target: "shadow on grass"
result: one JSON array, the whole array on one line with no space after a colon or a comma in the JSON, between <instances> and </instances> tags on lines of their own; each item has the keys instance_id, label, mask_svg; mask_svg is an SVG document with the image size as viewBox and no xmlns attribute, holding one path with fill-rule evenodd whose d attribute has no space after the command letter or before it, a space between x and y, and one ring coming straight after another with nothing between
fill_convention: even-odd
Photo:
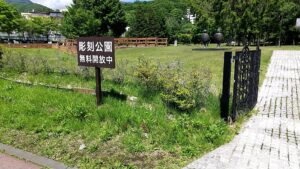
<instances>
[{"instance_id":1,"label":"shadow on grass","mask_svg":"<svg viewBox=\"0 0 300 169\"><path fill-rule=\"evenodd\" d=\"M126 101L128 96L125 94L123 94L119 92L114 89L109 90L111 91L103 91L103 96L106 97L111 97L122 101Z\"/></svg>"}]
</instances>

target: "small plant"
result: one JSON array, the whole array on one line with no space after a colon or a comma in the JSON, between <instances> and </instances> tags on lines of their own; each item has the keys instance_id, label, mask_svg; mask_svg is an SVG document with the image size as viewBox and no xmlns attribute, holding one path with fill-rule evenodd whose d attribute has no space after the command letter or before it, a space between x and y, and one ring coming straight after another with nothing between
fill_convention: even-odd
<instances>
[{"instance_id":1,"label":"small plant","mask_svg":"<svg viewBox=\"0 0 300 169\"><path fill-rule=\"evenodd\" d=\"M128 60L123 60L123 58L119 64L118 64L117 68L113 70L111 75L112 77L112 81L117 84L124 84L126 75L127 75L127 67L126 67L128 64Z\"/></svg>"},{"instance_id":2,"label":"small plant","mask_svg":"<svg viewBox=\"0 0 300 169\"><path fill-rule=\"evenodd\" d=\"M63 67L59 68L60 75L63 76L70 74L69 73L67 69Z\"/></svg>"},{"instance_id":3,"label":"small plant","mask_svg":"<svg viewBox=\"0 0 300 169\"><path fill-rule=\"evenodd\" d=\"M81 120L79 121L84 121L85 119L89 117L89 111L88 107L84 106L86 105L81 104L79 105L73 106L68 108L69 113L72 117L76 117L74 118Z\"/></svg>"},{"instance_id":4,"label":"small plant","mask_svg":"<svg viewBox=\"0 0 300 169\"><path fill-rule=\"evenodd\" d=\"M54 73L54 69L50 67L50 65L47 59L42 58L41 61L43 67L42 70L44 74L48 74L48 75L52 73Z\"/></svg>"},{"instance_id":5,"label":"small plant","mask_svg":"<svg viewBox=\"0 0 300 169\"><path fill-rule=\"evenodd\" d=\"M40 73L42 69L42 67L41 63L39 59L41 58L38 57L32 57L32 59L31 57L27 63L28 71L28 72L34 75L36 75Z\"/></svg>"},{"instance_id":6,"label":"small plant","mask_svg":"<svg viewBox=\"0 0 300 169\"><path fill-rule=\"evenodd\" d=\"M191 44L192 39L192 35L190 34L179 34L178 37L179 42L183 43L184 44Z\"/></svg>"},{"instance_id":7,"label":"small plant","mask_svg":"<svg viewBox=\"0 0 300 169\"><path fill-rule=\"evenodd\" d=\"M182 111L188 111L196 107L195 101L193 98L193 94L191 90L190 91L187 85L186 87L186 82L177 76L174 77L166 81L164 85L164 89L161 95L162 100L169 106L179 110Z\"/></svg>"},{"instance_id":8,"label":"small plant","mask_svg":"<svg viewBox=\"0 0 300 169\"><path fill-rule=\"evenodd\" d=\"M204 134L204 138L207 142L214 143L221 137L224 135L224 129L226 126L226 124L225 123L221 121L218 121L212 124L210 124L206 126L203 134Z\"/></svg>"},{"instance_id":9,"label":"small plant","mask_svg":"<svg viewBox=\"0 0 300 169\"><path fill-rule=\"evenodd\" d=\"M125 137L123 141L124 146L125 146L130 153L137 153L145 151L145 148L143 144L142 143L142 136L138 133L131 133Z\"/></svg>"},{"instance_id":10,"label":"small plant","mask_svg":"<svg viewBox=\"0 0 300 169\"><path fill-rule=\"evenodd\" d=\"M138 79L139 83L143 85L147 90L152 91L160 91L162 87L162 82L160 76L159 69L158 65L151 61L143 58L139 58L138 63L134 69L135 69L135 71L134 76Z\"/></svg>"},{"instance_id":11,"label":"small plant","mask_svg":"<svg viewBox=\"0 0 300 169\"><path fill-rule=\"evenodd\" d=\"M22 73L27 71L27 68L26 63L27 57L24 55L20 53L16 53L11 51L12 50L8 50L3 56L3 65L6 70L11 71L15 71L19 73Z\"/></svg>"},{"instance_id":12,"label":"small plant","mask_svg":"<svg viewBox=\"0 0 300 169\"><path fill-rule=\"evenodd\" d=\"M189 87L191 91L193 94L193 98L197 107L203 107L207 98L211 93L210 87L211 85L212 78L212 74L210 70L206 69L201 69L200 71L195 69L193 69L189 77L190 81L189 82Z\"/></svg>"},{"instance_id":13,"label":"small plant","mask_svg":"<svg viewBox=\"0 0 300 169\"><path fill-rule=\"evenodd\" d=\"M26 63L27 57L24 55L20 53L19 52L19 56L17 60L19 60L19 62L17 62L17 71L20 73L26 72L27 71L26 67Z\"/></svg>"},{"instance_id":14,"label":"small plant","mask_svg":"<svg viewBox=\"0 0 300 169\"><path fill-rule=\"evenodd\" d=\"M83 78L87 81L91 79L92 76L90 71L88 67L82 67L81 69Z\"/></svg>"},{"instance_id":15,"label":"small plant","mask_svg":"<svg viewBox=\"0 0 300 169\"><path fill-rule=\"evenodd\" d=\"M164 72L163 85L164 83L163 89L161 95L162 100L170 107L174 108L178 110L187 112L192 110L196 108L196 107L200 107L204 106L205 100L210 95L210 90L211 74L209 70L205 70L201 71L202 73L199 71L194 70L190 73L182 72L177 68L173 69L167 68Z\"/></svg>"}]
</instances>

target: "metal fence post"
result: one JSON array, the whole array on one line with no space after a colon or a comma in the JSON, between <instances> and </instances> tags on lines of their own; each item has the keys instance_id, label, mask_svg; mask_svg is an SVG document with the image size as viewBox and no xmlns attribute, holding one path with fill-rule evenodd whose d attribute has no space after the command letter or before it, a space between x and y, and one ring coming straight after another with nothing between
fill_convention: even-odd
<instances>
[{"instance_id":1,"label":"metal fence post","mask_svg":"<svg viewBox=\"0 0 300 169\"><path fill-rule=\"evenodd\" d=\"M223 87L221 99L221 118L225 119L223 120L228 120L229 114L229 110L230 92L231 67L232 52L225 52L224 56L224 60L223 77Z\"/></svg>"}]
</instances>

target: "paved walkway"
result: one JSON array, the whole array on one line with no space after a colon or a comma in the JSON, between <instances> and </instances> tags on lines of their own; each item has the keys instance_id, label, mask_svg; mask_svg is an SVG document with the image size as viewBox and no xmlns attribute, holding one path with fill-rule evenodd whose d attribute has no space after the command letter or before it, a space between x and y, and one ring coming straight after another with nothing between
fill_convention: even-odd
<instances>
[{"instance_id":1,"label":"paved walkway","mask_svg":"<svg viewBox=\"0 0 300 169\"><path fill-rule=\"evenodd\" d=\"M27 162L5 154L0 154L0 169L38 169L42 168L38 166L29 162Z\"/></svg>"},{"instance_id":2,"label":"paved walkway","mask_svg":"<svg viewBox=\"0 0 300 169\"><path fill-rule=\"evenodd\" d=\"M258 114L251 118L244 126L239 135L236 136L233 141L208 154L188 165L185 169L300 169L300 99L300 51L274 51L268 71L267 76L261 89L257 106Z\"/></svg>"},{"instance_id":3,"label":"paved walkway","mask_svg":"<svg viewBox=\"0 0 300 169\"><path fill-rule=\"evenodd\" d=\"M0 150L1 152L5 152L5 154L0 154L0 169L36 169L41 168L40 165L43 168L60 169L77 169L75 168L71 168L66 166L62 163L53 160L28 152L18 149L15 148L9 145L7 145L0 143ZM24 159L25 160L20 160L20 159Z\"/></svg>"}]
</instances>

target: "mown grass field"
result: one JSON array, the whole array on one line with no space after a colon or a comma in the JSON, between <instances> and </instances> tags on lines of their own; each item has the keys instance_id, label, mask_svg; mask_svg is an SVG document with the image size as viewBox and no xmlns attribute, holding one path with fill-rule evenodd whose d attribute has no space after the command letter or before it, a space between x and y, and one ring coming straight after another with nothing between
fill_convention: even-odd
<instances>
[{"instance_id":1,"label":"mown grass field","mask_svg":"<svg viewBox=\"0 0 300 169\"><path fill-rule=\"evenodd\" d=\"M203 52L191 50L198 46L180 46L178 47L144 48L118 49L116 54L117 62L117 67L122 67L122 70L127 70L125 83L115 84L112 80L112 70L104 70L103 89L108 90L113 89L118 92L137 97L138 101L134 102L111 97L105 97L104 104L100 107L95 107L95 96L41 87L35 87L17 84L0 79L0 142L7 144L63 162L71 166L76 166L80 168L181 168L194 159L231 140L237 131L239 125L229 126L219 118L219 95L221 90L223 62L223 51L213 52L209 51ZM146 95L142 94L143 87L134 82L132 75L135 70L134 66L140 57L147 58L162 64L178 61L182 64L182 71L189 73L194 69L200 69L206 68L211 70L213 94L208 97L203 107L188 113L183 113L166 107L162 102L158 94L154 93ZM4 68L0 72L1 76L18 80L76 87L95 88L95 78L85 79L70 73L59 73L60 69L71 71L77 68L76 57L53 49L14 49L5 51L14 55L25 55L31 57L40 57L47 58L51 66L55 67L58 72L49 74L33 74L26 72L21 73ZM264 77L273 50L282 49L290 49L299 50L300 47L288 46L286 47L262 47L261 83ZM84 144L86 148L80 151L79 147ZM93 68L90 72L93 76ZM232 50L239 50L239 47Z\"/></svg>"}]
</instances>

